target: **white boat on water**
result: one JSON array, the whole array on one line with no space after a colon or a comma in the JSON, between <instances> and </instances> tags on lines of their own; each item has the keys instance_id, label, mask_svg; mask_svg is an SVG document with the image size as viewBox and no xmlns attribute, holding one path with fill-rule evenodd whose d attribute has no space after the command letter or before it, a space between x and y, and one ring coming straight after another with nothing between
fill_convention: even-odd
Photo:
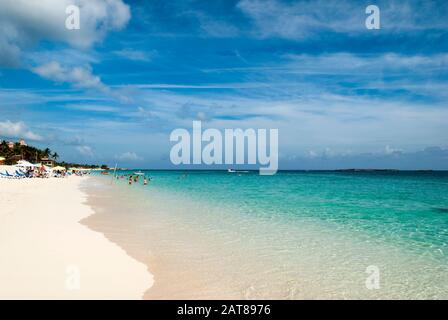
<instances>
[{"instance_id":1,"label":"white boat on water","mask_svg":"<svg viewBox=\"0 0 448 320\"><path fill-rule=\"evenodd\" d=\"M245 170L240 170L228 169L227 172L230 173L249 173L249 171Z\"/></svg>"},{"instance_id":2,"label":"white boat on water","mask_svg":"<svg viewBox=\"0 0 448 320\"><path fill-rule=\"evenodd\" d=\"M138 172L134 172L134 175L144 175L144 173L140 171L136 171Z\"/></svg>"}]
</instances>

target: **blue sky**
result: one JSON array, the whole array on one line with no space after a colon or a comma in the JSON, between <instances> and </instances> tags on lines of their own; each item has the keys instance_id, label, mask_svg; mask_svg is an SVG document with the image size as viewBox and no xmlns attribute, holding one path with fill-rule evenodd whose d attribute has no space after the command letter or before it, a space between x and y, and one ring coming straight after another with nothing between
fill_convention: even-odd
<instances>
[{"instance_id":1,"label":"blue sky","mask_svg":"<svg viewBox=\"0 0 448 320\"><path fill-rule=\"evenodd\" d=\"M448 169L448 3L444 1L312 1L249 0L195 1L50 0L41 3L22 0L1 0L0 6L0 138L13 139L24 137L32 144L57 150L63 160L146 168L169 168L170 132L176 128L191 128L192 120L202 120L205 128L279 128L280 169L326 169L356 167L418 169ZM65 6L75 3L81 7L81 30L65 30ZM381 9L381 29L367 30L365 7L376 4Z\"/></svg>"}]
</instances>

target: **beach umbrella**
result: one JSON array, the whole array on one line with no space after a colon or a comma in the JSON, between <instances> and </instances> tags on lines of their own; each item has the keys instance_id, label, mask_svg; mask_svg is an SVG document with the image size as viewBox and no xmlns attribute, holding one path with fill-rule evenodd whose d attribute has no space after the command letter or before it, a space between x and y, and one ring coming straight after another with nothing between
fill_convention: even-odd
<instances>
[{"instance_id":1,"label":"beach umbrella","mask_svg":"<svg viewBox=\"0 0 448 320\"><path fill-rule=\"evenodd\" d=\"M52 170L55 171L64 171L67 169L65 167L59 166L55 166L57 167L53 167Z\"/></svg>"},{"instance_id":2,"label":"beach umbrella","mask_svg":"<svg viewBox=\"0 0 448 320\"><path fill-rule=\"evenodd\" d=\"M34 168L35 166L35 165L25 160L22 160L18 161L18 162L16 166L21 167L30 167Z\"/></svg>"}]
</instances>

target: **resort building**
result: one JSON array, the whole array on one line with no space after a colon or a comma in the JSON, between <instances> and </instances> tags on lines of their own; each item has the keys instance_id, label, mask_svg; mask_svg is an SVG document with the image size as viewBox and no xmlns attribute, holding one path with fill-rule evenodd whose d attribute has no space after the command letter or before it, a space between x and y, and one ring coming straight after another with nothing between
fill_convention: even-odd
<instances>
[{"instance_id":1,"label":"resort building","mask_svg":"<svg viewBox=\"0 0 448 320\"><path fill-rule=\"evenodd\" d=\"M54 160L47 158L42 158L41 161L42 164L47 166L52 167L54 166Z\"/></svg>"},{"instance_id":2,"label":"resort building","mask_svg":"<svg viewBox=\"0 0 448 320\"><path fill-rule=\"evenodd\" d=\"M10 141L2 140L0 138L0 143L5 142L6 142L6 143L10 149L13 149L14 148L15 142L14 141ZM27 144L25 140L24 139L20 139L18 143L19 143L20 146L27 146Z\"/></svg>"}]
</instances>

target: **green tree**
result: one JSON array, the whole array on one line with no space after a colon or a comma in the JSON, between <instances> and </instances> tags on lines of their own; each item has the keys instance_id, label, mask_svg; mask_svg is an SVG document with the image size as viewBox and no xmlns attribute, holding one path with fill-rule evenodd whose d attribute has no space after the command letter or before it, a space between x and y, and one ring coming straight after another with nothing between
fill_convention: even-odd
<instances>
[{"instance_id":1,"label":"green tree","mask_svg":"<svg viewBox=\"0 0 448 320\"><path fill-rule=\"evenodd\" d=\"M46 156L46 158L50 157L51 151L49 148L47 148L43 150L41 155L45 158Z\"/></svg>"},{"instance_id":2,"label":"green tree","mask_svg":"<svg viewBox=\"0 0 448 320\"><path fill-rule=\"evenodd\" d=\"M10 151L10 150L6 141L2 141L0 145L0 156L7 158L8 158Z\"/></svg>"}]
</instances>

